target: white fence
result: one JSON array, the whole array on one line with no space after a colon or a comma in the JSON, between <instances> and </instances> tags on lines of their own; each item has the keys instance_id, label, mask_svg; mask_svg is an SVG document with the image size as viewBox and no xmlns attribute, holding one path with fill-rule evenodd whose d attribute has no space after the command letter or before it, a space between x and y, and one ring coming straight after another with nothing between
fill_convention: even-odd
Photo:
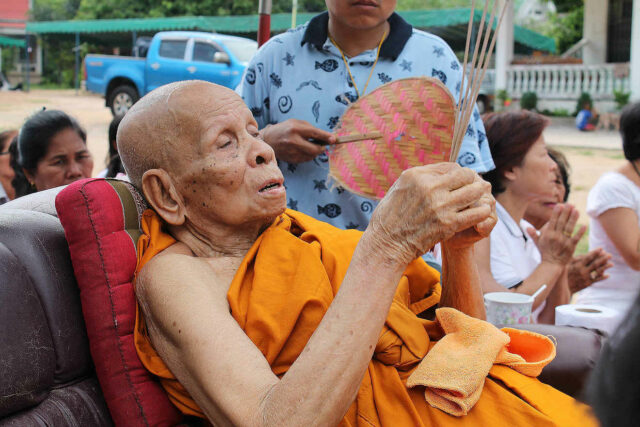
<instances>
[{"instance_id":1,"label":"white fence","mask_svg":"<svg viewBox=\"0 0 640 427\"><path fill-rule=\"evenodd\" d=\"M539 99L577 99L582 92L588 92L594 100L604 100L613 98L613 91L630 92L629 63L620 64L584 65L514 65L509 67L507 71L507 91L513 98L519 98L526 92L535 92Z\"/></svg>"}]
</instances>

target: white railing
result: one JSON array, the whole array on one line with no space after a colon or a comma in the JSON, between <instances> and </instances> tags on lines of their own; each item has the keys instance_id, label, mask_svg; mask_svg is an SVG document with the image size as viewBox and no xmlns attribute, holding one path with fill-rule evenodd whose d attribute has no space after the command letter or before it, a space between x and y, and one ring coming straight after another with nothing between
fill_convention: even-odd
<instances>
[{"instance_id":1,"label":"white railing","mask_svg":"<svg viewBox=\"0 0 640 427\"><path fill-rule=\"evenodd\" d=\"M514 65L509 67L507 71L507 91L513 98L519 98L526 92L535 92L539 99L557 99L578 98L582 92L588 92L594 100L601 99L613 99L613 91L630 92L629 63L623 64L579 65Z\"/></svg>"}]
</instances>

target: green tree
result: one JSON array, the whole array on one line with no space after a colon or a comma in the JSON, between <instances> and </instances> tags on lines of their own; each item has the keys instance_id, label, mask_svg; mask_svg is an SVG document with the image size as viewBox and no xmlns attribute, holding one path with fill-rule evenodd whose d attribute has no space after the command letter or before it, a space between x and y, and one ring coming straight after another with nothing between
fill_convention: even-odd
<instances>
[{"instance_id":1,"label":"green tree","mask_svg":"<svg viewBox=\"0 0 640 427\"><path fill-rule=\"evenodd\" d=\"M542 30L544 34L555 39L558 53L562 53L581 40L583 33L584 9L583 1L578 1L579 5L571 9L565 13L559 13L552 15L549 22L546 27Z\"/></svg>"},{"instance_id":2,"label":"green tree","mask_svg":"<svg viewBox=\"0 0 640 427\"><path fill-rule=\"evenodd\" d=\"M439 9L466 8L470 7L471 2L468 0L397 0L397 10L411 10L434 9ZM485 2L476 2L476 8L482 8Z\"/></svg>"},{"instance_id":3,"label":"green tree","mask_svg":"<svg viewBox=\"0 0 640 427\"><path fill-rule=\"evenodd\" d=\"M54 35L46 35L40 38L43 54L43 81L46 83L52 83L69 87L73 86L74 78L74 51L73 53L74 42L66 36ZM30 19L36 21L44 21L69 20L74 18L80 5L80 0L34 0L32 8L30 12Z\"/></svg>"},{"instance_id":4,"label":"green tree","mask_svg":"<svg viewBox=\"0 0 640 427\"><path fill-rule=\"evenodd\" d=\"M578 8L582 8L584 4L584 0L554 0L553 2L556 7L557 13L565 13L570 12Z\"/></svg>"},{"instance_id":5,"label":"green tree","mask_svg":"<svg viewBox=\"0 0 640 427\"><path fill-rule=\"evenodd\" d=\"M31 19L35 21L45 21L66 20L73 19L77 12L81 0L35 0L32 8L30 12Z\"/></svg>"},{"instance_id":6,"label":"green tree","mask_svg":"<svg viewBox=\"0 0 640 427\"><path fill-rule=\"evenodd\" d=\"M193 1L149 0L81 0L76 19L109 19L155 17L182 16L188 15L217 16L257 14L258 8L258 0L207 0ZM299 0L298 5L298 12L317 12L325 9L324 0ZM274 0L272 13L285 13L291 11L292 0Z\"/></svg>"}]
</instances>

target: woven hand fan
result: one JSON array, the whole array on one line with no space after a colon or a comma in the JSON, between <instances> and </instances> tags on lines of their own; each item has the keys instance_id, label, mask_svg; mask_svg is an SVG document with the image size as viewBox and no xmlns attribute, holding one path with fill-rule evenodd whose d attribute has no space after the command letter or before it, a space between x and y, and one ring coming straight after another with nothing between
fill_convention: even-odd
<instances>
[{"instance_id":1,"label":"woven hand fan","mask_svg":"<svg viewBox=\"0 0 640 427\"><path fill-rule=\"evenodd\" d=\"M461 101L457 104L449 91L437 78L419 77L397 80L379 87L350 105L342 116L335 132L338 142L329 148L330 176L340 185L359 195L380 200L403 171L411 167L440 162L456 160L496 41L496 36L510 0L505 1L496 25L496 0L493 4L484 35L485 21L491 0L486 0L470 64L467 72L471 35L475 14L475 0L472 0L463 65L463 75L466 81L461 90ZM491 38L491 29L495 23L495 29Z\"/></svg>"},{"instance_id":2,"label":"woven hand fan","mask_svg":"<svg viewBox=\"0 0 640 427\"><path fill-rule=\"evenodd\" d=\"M452 145L455 116L455 102L452 95L439 79L428 77L417 77L398 80L383 85L350 105L343 115L335 132L339 142L347 142L344 137L354 135L362 137L370 136L376 139L366 139L333 145L329 150L330 175L340 185L357 194L372 198L382 198L404 169L427 164L448 161Z\"/></svg>"}]
</instances>

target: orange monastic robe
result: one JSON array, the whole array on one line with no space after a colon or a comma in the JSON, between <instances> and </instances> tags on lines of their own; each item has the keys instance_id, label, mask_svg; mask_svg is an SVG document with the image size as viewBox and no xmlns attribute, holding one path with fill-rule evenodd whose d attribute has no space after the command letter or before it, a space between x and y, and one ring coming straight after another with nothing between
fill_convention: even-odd
<instances>
[{"instance_id":1,"label":"orange monastic robe","mask_svg":"<svg viewBox=\"0 0 640 427\"><path fill-rule=\"evenodd\" d=\"M341 426L424 426L429 425L510 426L593 425L585 406L549 386L504 366L494 365L486 381L479 401L466 416L456 418L426 404L423 387L407 388L404 382L433 344L431 337L440 335L436 323L418 318L416 314L438 303L441 292L438 273L419 259L409 265L400 282L374 353L355 400L341 422ZM357 231L344 231L297 212L288 210L260 236L246 255L230 286L227 296L233 317L267 360L276 376L283 376L299 355L337 293L361 234ZM141 310L137 310L135 342L140 357L146 368L158 377L173 403L184 413L204 417L201 410L171 373L150 344ZM138 244L138 271L154 256L176 241L162 230L161 219L150 210L143 215L143 233ZM309 378L309 387L313 386L313 378Z\"/></svg>"}]
</instances>

